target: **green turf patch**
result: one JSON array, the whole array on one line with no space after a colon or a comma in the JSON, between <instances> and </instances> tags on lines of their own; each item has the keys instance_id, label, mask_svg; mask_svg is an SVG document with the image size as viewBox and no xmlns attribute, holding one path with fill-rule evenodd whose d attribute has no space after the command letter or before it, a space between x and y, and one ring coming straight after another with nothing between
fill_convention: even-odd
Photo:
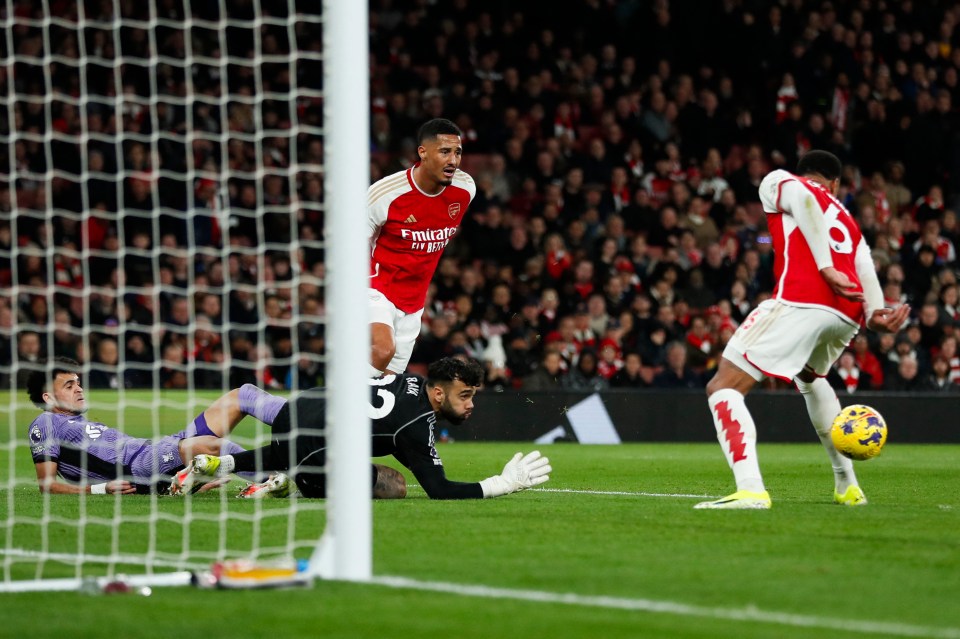
<instances>
[{"instance_id":1,"label":"green turf patch","mask_svg":"<svg viewBox=\"0 0 960 639\"><path fill-rule=\"evenodd\" d=\"M819 445L763 445L761 428L760 460L774 504L770 511L694 511L697 499L730 493L733 482L718 446L699 444L634 444L606 447L563 444L541 447L556 469L544 489L481 502L434 502L414 487L406 500L374 503L374 568L376 575L394 575L417 580L505 589L506 596L495 598L377 585L321 583L306 591L207 592L190 589L156 589L150 598L133 596L89 597L73 594L0 595L4 636L170 636L182 632L259 637L421 637L433 634L461 637L769 637L960 636L960 539L960 500L956 492L958 447L889 445L880 458L856 466L870 505L853 509L833 505L830 467ZM12 456L0 450L0 469L14 468L24 484L0 493L0 522L15 512L18 523L0 530L2 546L75 553L82 538L83 553L136 555L151 547L167 556L201 562L222 543L238 552L285 542L289 534L310 544L323 528L324 512L317 508L289 517L285 502L250 502L233 499L233 490L181 499L143 497L80 499L66 496L43 499L31 484L32 463L25 447ZM458 443L439 447L450 478L474 481L498 472L513 453L533 445ZM43 567L47 576L75 575L75 567L54 562ZM532 601L508 592L547 593L546 601ZM599 605L594 597L630 602L629 606ZM56 615L37 614L55 595ZM33 568L20 563L6 568L27 577ZM151 533L147 521L154 510L164 516ZM170 432L185 410L170 410ZM82 515L93 522L81 531L75 523ZM184 526L185 515L202 515ZM297 556L310 555L306 544Z\"/></svg>"}]
</instances>

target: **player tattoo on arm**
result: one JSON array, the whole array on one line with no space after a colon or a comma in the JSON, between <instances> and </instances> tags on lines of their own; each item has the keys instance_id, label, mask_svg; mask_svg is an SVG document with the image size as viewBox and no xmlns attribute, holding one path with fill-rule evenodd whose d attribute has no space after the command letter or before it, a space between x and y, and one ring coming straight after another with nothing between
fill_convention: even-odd
<instances>
[{"instance_id":1,"label":"player tattoo on arm","mask_svg":"<svg viewBox=\"0 0 960 639\"><path fill-rule=\"evenodd\" d=\"M373 490L373 498L378 499L401 499L405 498L407 491L405 478L399 471L384 465L374 464L378 474Z\"/></svg>"}]
</instances>

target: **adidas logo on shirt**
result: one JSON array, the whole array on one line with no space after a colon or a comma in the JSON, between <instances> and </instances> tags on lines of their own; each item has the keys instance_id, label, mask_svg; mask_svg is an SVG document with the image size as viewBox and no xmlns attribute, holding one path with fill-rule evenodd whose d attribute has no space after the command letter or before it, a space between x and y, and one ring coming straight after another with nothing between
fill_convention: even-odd
<instances>
[{"instance_id":1,"label":"adidas logo on shirt","mask_svg":"<svg viewBox=\"0 0 960 639\"><path fill-rule=\"evenodd\" d=\"M417 218L413 215L412 214L403 222L408 224L412 224L417 222Z\"/></svg>"}]
</instances>

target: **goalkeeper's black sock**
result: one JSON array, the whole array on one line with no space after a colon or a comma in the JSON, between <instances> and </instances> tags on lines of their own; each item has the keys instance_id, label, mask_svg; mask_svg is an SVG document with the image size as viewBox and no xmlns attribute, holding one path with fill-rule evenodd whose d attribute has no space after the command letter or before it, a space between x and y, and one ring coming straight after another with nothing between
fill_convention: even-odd
<instances>
[{"instance_id":1,"label":"goalkeeper's black sock","mask_svg":"<svg viewBox=\"0 0 960 639\"><path fill-rule=\"evenodd\" d=\"M221 456L221 463L223 463L224 457L232 457L234 467L232 472L252 472L282 470L275 462L273 452L271 446L266 446L258 449L248 450L228 456Z\"/></svg>"}]
</instances>

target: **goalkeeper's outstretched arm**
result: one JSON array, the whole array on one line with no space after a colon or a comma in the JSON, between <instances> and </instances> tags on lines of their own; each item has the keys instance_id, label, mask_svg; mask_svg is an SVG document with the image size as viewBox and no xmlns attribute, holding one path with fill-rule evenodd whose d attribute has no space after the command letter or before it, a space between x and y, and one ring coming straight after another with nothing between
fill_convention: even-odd
<instances>
[{"instance_id":1,"label":"goalkeeper's outstretched arm","mask_svg":"<svg viewBox=\"0 0 960 639\"><path fill-rule=\"evenodd\" d=\"M452 481L446 478L443 467L439 465L425 466L411 469L421 486L431 499L476 499L502 496L542 484L549 480L549 474L552 470L548 458L543 456L536 450L524 456L520 451L507 463L501 473L478 482L469 483Z\"/></svg>"}]
</instances>

